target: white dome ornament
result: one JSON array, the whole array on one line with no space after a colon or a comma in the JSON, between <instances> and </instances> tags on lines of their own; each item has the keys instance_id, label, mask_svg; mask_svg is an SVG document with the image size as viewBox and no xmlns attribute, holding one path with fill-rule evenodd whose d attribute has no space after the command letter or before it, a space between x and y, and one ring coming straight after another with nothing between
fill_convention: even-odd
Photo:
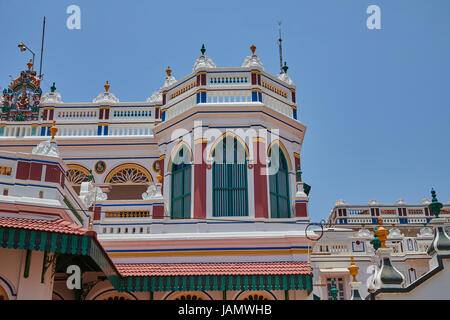
<instances>
[{"instance_id":1,"label":"white dome ornament","mask_svg":"<svg viewBox=\"0 0 450 320\"><path fill-rule=\"evenodd\" d=\"M200 56L196 61L193 68L192 72L194 73L197 70L201 68L216 68L216 64L213 61L209 56L205 56L204 54L206 51L204 44L203 43L201 50L200 50L202 54Z\"/></svg>"},{"instance_id":2,"label":"white dome ornament","mask_svg":"<svg viewBox=\"0 0 450 320\"><path fill-rule=\"evenodd\" d=\"M45 94L41 97L40 104L45 104L62 103L61 97L60 93L56 92L55 93L56 88L55 86L55 82L53 82L53 84L51 88L51 92Z\"/></svg>"},{"instance_id":3,"label":"white dome ornament","mask_svg":"<svg viewBox=\"0 0 450 320\"><path fill-rule=\"evenodd\" d=\"M105 92L101 93L94 99L93 100L94 103L116 103L120 102L118 98L112 93L109 92L110 84L109 86L109 81L106 81L106 83L104 87L105 88Z\"/></svg>"},{"instance_id":4,"label":"white dome ornament","mask_svg":"<svg viewBox=\"0 0 450 320\"><path fill-rule=\"evenodd\" d=\"M288 68L285 61L283 68L282 67L283 71L276 77L279 79L285 82L290 85L294 84L293 83L293 82L287 73Z\"/></svg>"},{"instance_id":5,"label":"white dome ornament","mask_svg":"<svg viewBox=\"0 0 450 320\"><path fill-rule=\"evenodd\" d=\"M162 103L162 93L159 91L155 91L152 95L151 97L147 98L147 102L154 103Z\"/></svg>"},{"instance_id":6,"label":"white dome ornament","mask_svg":"<svg viewBox=\"0 0 450 320\"><path fill-rule=\"evenodd\" d=\"M54 138L58 130L55 126L55 121L53 121L53 126L49 129L51 134L51 139L42 142L32 150L32 154L59 158L60 157L60 153L57 145Z\"/></svg>"},{"instance_id":7,"label":"white dome ornament","mask_svg":"<svg viewBox=\"0 0 450 320\"><path fill-rule=\"evenodd\" d=\"M166 70L167 76L166 76L164 84L162 88L165 88L170 86L176 82L177 80L171 74L172 71L169 66Z\"/></svg>"},{"instance_id":8,"label":"white dome ornament","mask_svg":"<svg viewBox=\"0 0 450 320\"><path fill-rule=\"evenodd\" d=\"M256 48L253 44L250 48L252 52L252 55L246 57L241 67L247 68L250 67L259 67L263 70L264 70L263 65L259 57L254 53L256 49Z\"/></svg>"}]
</instances>

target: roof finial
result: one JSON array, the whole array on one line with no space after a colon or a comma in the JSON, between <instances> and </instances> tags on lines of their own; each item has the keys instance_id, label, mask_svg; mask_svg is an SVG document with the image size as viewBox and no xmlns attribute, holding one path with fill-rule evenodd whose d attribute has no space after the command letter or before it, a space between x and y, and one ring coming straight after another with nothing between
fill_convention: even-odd
<instances>
[{"instance_id":1,"label":"roof finial","mask_svg":"<svg viewBox=\"0 0 450 320\"><path fill-rule=\"evenodd\" d=\"M379 227L377 228L376 229L374 233L378 238L380 242L381 246L381 248L386 248L386 247L385 243L387 239L387 235L389 234L389 231L383 227L383 221L381 217L378 217L378 219Z\"/></svg>"},{"instance_id":2,"label":"roof finial","mask_svg":"<svg viewBox=\"0 0 450 320\"><path fill-rule=\"evenodd\" d=\"M282 44L281 27L281 21L278 21L279 29L279 38L278 40L279 44L279 48L280 64L280 71L283 72L283 68L282 61L283 61L282 56Z\"/></svg>"},{"instance_id":3,"label":"roof finial","mask_svg":"<svg viewBox=\"0 0 450 320\"><path fill-rule=\"evenodd\" d=\"M285 72L283 73L287 73L288 67L286 64L286 62L284 62L284 67L283 65L282 70Z\"/></svg>"},{"instance_id":4,"label":"roof finial","mask_svg":"<svg viewBox=\"0 0 450 320\"><path fill-rule=\"evenodd\" d=\"M28 70L31 70L32 66L33 68L33 63L31 58L30 60L27 64Z\"/></svg>"},{"instance_id":5,"label":"roof finial","mask_svg":"<svg viewBox=\"0 0 450 320\"><path fill-rule=\"evenodd\" d=\"M359 267L356 266L354 262L354 258L352 254L350 257L351 261L351 265L348 269L350 273L350 274L353 278L352 282L357 282L356 277L358 273Z\"/></svg>"},{"instance_id":6,"label":"roof finial","mask_svg":"<svg viewBox=\"0 0 450 320\"><path fill-rule=\"evenodd\" d=\"M172 69L171 71L170 66L168 66L168 68L166 70L167 76L170 77L171 75Z\"/></svg>"},{"instance_id":7,"label":"roof finial","mask_svg":"<svg viewBox=\"0 0 450 320\"><path fill-rule=\"evenodd\" d=\"M104 84L104 87L106 92L108 92L110 87L109 82L107 79L105 86Z\"/></svg>"},{"instance_id":8,"label":"roof finial","mask_svg":"<svg viewBox=\"0 0 450 320\"><path fill-rule=\"evenodd\" d=\"M252 43L252 46L250 48L253 56L254 54L255 56L255 52L256 48Z\"/></svg>"},{"instance_id":9,"label":"roof finial","mask_svg":"<svg viewBox=\"0 0 450 320\"><path fill-rule=\"evenodd\" d=\"M204 55L206 51L205 46L206 45L202 44L202 47L200 51L201 51L202 55Z\"/></svg>"},{"instance_id":10,"label":"roof finial","mask_svg":"<svg viewBox=\"0 0 450 320\"><path fill-rule=\"evenodd\" d=\"M48 130L50 130L51 138L51 140L54 140L54 138L58 130L55 126L56 121L54 119L52 127Z\"/></svg>"},{"instance_id":11,"label":"roof finial","mask_svg":"<svg viewBox=\"0 0 450 320\"><path fill-rule=\"evenodd\" d=\"M439 218L440 211L443 206L442 203L438 202L434 188L433 187L431 191L432 199L432 203L428 206L430 210L435 216L437 218Z\"/></svg>"},{"instance_id":12,"label":"roof finial","mask_svg":"<svg viewBox=\"0 0 450 320\"><path fill-rule=\"evenodd\" d=\"M52 93L56 91L55 83L54 81L52 87L50 87Z\"/></svg>"}]
</instances>

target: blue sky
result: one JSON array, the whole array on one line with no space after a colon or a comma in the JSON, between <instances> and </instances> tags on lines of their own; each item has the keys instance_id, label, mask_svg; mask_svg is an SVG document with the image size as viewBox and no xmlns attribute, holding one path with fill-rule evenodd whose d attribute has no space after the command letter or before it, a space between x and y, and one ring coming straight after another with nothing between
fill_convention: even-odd
<instances>
[{"instance_id":1,"label":"blue sky","mask_svg":"<svg viewBox=\"0 0 450 320\"><path fill-rule=\"evenodd\" d=\"M44 75L43 88L45 93L54 81L65 102L91 101L102 90L106 80L110 80L111 90L122 101L143 101L162 85L166 67L171 66L174 76L179 79L190 73L202 43L218 66L240 66L250 47L254 43L267 73L278 74L277 21L282 20L284 39L284 57L289 67L288 72L297 86L297 98L300 106L299 120L308 127L302 151L303 180L311 185L310 217L315 221L326 218L338 198L353 204L366 204L372 198L384 203L393 203L400 197L408 203L419 203L430 194L431 187L435 188L442 203L450 201L450 2L446 0L385 0L223 1L145 1L139 0L117 1L10 1L0 0L0 24L2 36L0 56L0 85L3 89L10 83L9 75L16 76L24 67L29 55L18 51L17 44L22 41L34 50L39 61L42 19L47 16L47 28L43 70ZM71 3L81 7L81 30L66 29L67 8ZM369 30L366 26L368 5L378 5L381 10L381 30Z\"/></svg>"}]
</instances>

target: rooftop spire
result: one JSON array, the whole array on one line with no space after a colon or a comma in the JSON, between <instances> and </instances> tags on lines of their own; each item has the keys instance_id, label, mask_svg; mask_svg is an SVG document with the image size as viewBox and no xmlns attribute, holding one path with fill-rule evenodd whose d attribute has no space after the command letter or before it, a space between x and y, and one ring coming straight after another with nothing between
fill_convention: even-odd
<instances>
[{"instance_id":1,"label":"rooftop spire","mask_svg":"<svg viewBox=\"0 0 450 320\"><path fill-rule=\"evenodd\" d=\"M283 72L283 67L282 60L283 62L282 55L282 44L281 27L281 21L278 21L279 31L279 40L278 38L279 46L280 63L280 71Z\"/></svg>"},{"instance_id":2,"label":"rooftop spire","mask_svg":"<svg viewBox=\"0 0 450 320\"><path fill-rule=\"evenodd\" d=\"M206 51L205 46L206 45L202 44L202 47L200 51L201 51L202 55L204 55Z\"/></svg>"},{"instance_id":3,"label":"rooftop spire","mask_svg":"<svg viewBox=\"0 0 450 320\"><path fill-rule=\"evenodd\" d=\"M252 44L252 47L251 45L250 49L252 53L252 55L255 55L255 52L256 48L254 44Z\"/></svg>"}]
</instances>

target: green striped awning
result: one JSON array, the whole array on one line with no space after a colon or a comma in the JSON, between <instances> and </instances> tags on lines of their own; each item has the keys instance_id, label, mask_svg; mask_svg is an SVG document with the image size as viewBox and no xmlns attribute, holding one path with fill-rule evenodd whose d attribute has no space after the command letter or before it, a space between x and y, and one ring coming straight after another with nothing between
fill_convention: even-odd
<instances>
[{"instance_id":1,"label":"green striped awning","mask_svg":"<svg viewBox=\"0 0 450 320\"><path fill-rule=\"evenodd\" d=\"M28 230L16 228L0 227L0 247L4 248L30 250L86 256L91 257L117 289L119 282L120 276L96 239L91 235L80 235L51 232L32 230Z\"/></svg>"},{"instance_id":2,"label":"green striped awning","mask_svg":"<svg viewBox=\"0 0 450 320\"><path fill-rule=\"evenodd\" d=\"M219 290L223 291L240 290L303 290L312 291L312 274L306 275L274 275L226 276L222 275L206 276L171 276L149 277L136 277L132 276L120 279L119 291L136 292L176 291L215 291Z\"/></svg>"}]
</instances>

